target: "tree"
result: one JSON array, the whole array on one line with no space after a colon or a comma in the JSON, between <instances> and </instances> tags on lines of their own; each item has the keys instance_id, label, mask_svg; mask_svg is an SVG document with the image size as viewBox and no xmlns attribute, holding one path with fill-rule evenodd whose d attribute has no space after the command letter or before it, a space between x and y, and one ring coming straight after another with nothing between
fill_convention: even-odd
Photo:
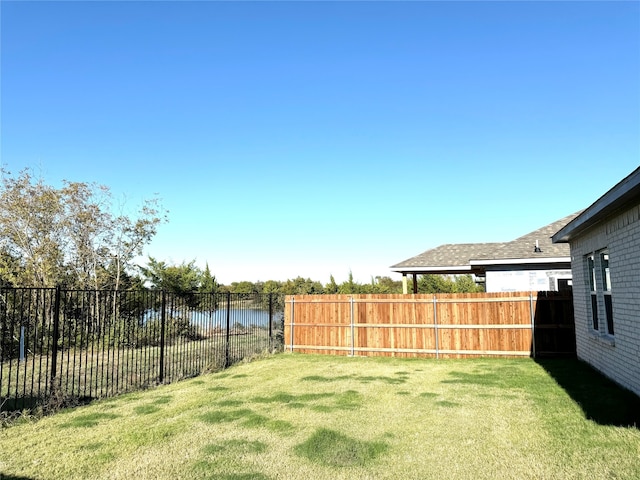
<instances>
[{"instance_id":1,"label":"tree","mask_svg":"<svg viewBox=\"0 0 640 480\"><path fill-rule=\"evenodd\" d=\"M2 168L0 186L0 270L4 280L18 286L50 287L62 283L80 288L98 289L107 286L119 288L121 276L135 256L141 254L143 248L155 234L158 224L167 220L156 200L147 201L135 218L123 214L117 215L113 214L111 194L107 187L91 183L63 181L63 187L57 189L44 183L42 179L35 179L27 169L15 177ZM115 275L113 282L109 282L109 275Z\"/></svg>"},{"instance_id":2,"label":"tree","mask_svg":"<svg viewBox=\"0 0 640 480\"><path fill-rule=\"evenodd\" d=\"M232 293L243 294L248 294L257 292L256 286L252 282L248 281L241 281L239 282L232 282L230 287Z\"/></svg>"},{"instance_id":3,"label":"tree","mask_svg":"<svg viewBox=\"0 0 640 480\"><path fill-rule=\"evenodd\" d=\"M14 256L9 252L5 250L0 250L0 288L5 287L13 287L16 279L15 276L15 272L21 271L20 259Z\"/></svg>"},{"instance_id":4,"label":"tree","mask_svg":"<svg viewBox=\"0 0 640 480\"><path fill-rule=\"evenodd\" d=\"M454 283L448 278L442 275L426 274L420 276L418 280L418 293L454 293Z\"/></svg>"},{"instance_id":5,"label":"tree","mask_svg":"<svg viewBox=\"0 0 640 480\"><path fill-rule=\"evenodd\" d=\"M484 287L480 285L476 284L471 275L467 274L457 276L455 280L454 291L456 293L469 293L484 292Z\"/></svg>"},{"instance_id":6,"label":"tree","mask_svg":"<svg viewBox=\"0 0 640 480\"><path fill-rule=\"evenodd\" d=\"M461 275L453 278L443 275L426 274L421 276L418 281L418 293L470 293L483 291L482 287L475 284L472 277L469 275Z\"/></svg>"},{"instance_id":7,"label":"tree","mask_svg":"<svg viewBox=\"0 0 640 480\"><path fill-rule=\"evenodd\" d=\"M118 290L122 273L130 266L133 258L142 254L143 247L150 242L157 232L159 224L167 221L167 216L160 205L159 200L155 199L145 200L137 218L131 218L121 212L117 217L112 218L111 224L112 238L110 249L112 253L115 275L114 279L115 289Z\"/></svg>"},{"instance_id":8,"label":"tree","mask_svg":"<svg viewBox=\"0 0 640 480\"><path fill-rule=\"evenodd\" d=\"M301 277L297 277L294 279L289 279L283 284L281 293L288 295L311 294L320 294L324 293L324 289L321 283L316 281L313 281L309 278L305 279Z\"/></svg>"},{"instance_id":9,"label":"tree","mask_svg":"<svg viewBox=\"0 0 640 480\"><path fill-rule=\"evenodd\" d=\"M395 281L387 276L376 276L375 279L375 293L385 294L402 293L402 280Z\"/></svg>"},{"instance_id":10,"label":"tree","mask_svg":"<svg viewBox=\"0 0 640 480\"><path fill-rule=\"evenodd\" d=\"M60 191L59 199L65 212L64 220L65 234L68 239L66 253L67 261L72 264L75 278L74 285L83 288L99 289L101 280L105 277L104 272L108 271L109 253L108 245L111 232L111 220L110 215L105 209L109 193L107 187L65 181L64 186Z\"/></svg>"},{"instance_id":11,"label":"tree","mask_svg":"<svg viewBox=\"0 0 640 480\"><path fill-rule=\"evenodd\" d=\"M268 280L264 282L262 291L267 294L270 293L278 293L282 290L282 286L281 282L276 281L272 280Z\"/></svg>"},{"instance_id":12,"label":"tree","mask_svg":"<svg viewBox=\"0 0 640 480\"><path fill-rule=\"evenodd\" d=\"M208 261L205 266L205 270L202 273L199 287L199 291L203 293L216 293L218 290L218 284L215 277L216 276L212 276L209 268Z\"/></svg>"},{"instance_id":13,"label":"tree","mask_svg":"<svg viewBox=\"0 0 640 480\"><path fill-rule=\"evenodd\" d=\"M0 247L3 254L0 258L7 280L16 285L43 287L52 287L65 276L64 253L64 209L60 199L60 193L40 180L34 182L28 171L24 171L18 178L11 177L9 173L2 170L2 181L0 195Z\"/></svg>"},{"instance_id":14,"label":"tree","mask_svg":"<svg viewBox=\"0 0 640 480\"><path fill-rule=\"evenodd\" d=\"M153 289L162 290L179 295L184 296L197 292L201 284L202 273L195 264L195 260L188 263L183 262L179 265L169 265L163 261L159 261L149 255L147 267L140 267L141 272Z\"/></svg>"},{"instance_id":15,"label":"tree","mask_svg":"<svg viewBox=\"0 0 640 480\"><path fill-rule=\"evenodd\" d=\"M328 294L334 294L338 293L339 288L337 284L333 275L330 275L329 284L328 282L325 286L325 293Z\"/></svg>"},{"instance_id":16,"label":"tree","mask_svg":"<svg viewBox=\"0 0 640 480\"><path fill-rule=\"evenodd\" d=\"M351 271L349 270L348 279L339 286L338 291L341 294L354 294L359 293L360 285L355 282Z\"/></svg>"}]
</instances>

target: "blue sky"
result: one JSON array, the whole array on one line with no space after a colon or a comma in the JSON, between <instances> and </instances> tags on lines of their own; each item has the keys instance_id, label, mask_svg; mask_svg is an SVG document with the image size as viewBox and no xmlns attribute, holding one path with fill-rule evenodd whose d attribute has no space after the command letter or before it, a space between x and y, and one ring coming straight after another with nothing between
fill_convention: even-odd
<instances>
[{"instance_id":1,"label":"blue sky","mask_svg":"<svg viewBox=\"0 0 640 480\"><path fill-rule=\"evenodd\" d=\"M157 193L169 214L169 222L161 227L145 253L170 262L207 262L219 281L285 279L301 276L327 283L331 273L341 282L351 270L358 281L391 274L389 266L443 243L508 241L588 206L640 164L640 2L15 2L1 1L1 163L14 174L27 166L56 186L63 180L105 183L132 208Z\"/></svg>"}]
</instances>

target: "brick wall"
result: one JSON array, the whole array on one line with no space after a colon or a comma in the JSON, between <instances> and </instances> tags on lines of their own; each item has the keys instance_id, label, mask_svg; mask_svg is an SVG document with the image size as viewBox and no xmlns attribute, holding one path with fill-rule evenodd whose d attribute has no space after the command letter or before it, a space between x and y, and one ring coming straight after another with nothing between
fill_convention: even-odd
<instances>
[{"instance_id":1,"label":"brick wall","mask_svg":"<svg viewBox=\"0 0 640 480\"><path fill-rule=\"evenodd\" d=\"M586 361L616 382L640 395L640 204L611 217L604 222L597 225L571 242L576 340L578 357ZM607 335L605 312L601 301L598 316L600 320L600 331L595 331L592 326L592 319L590 311L590 290L585 255L608 247L613 310L614 336ZM596 268L597 283L601 286L601 270Z\"/></svg>"}]
</instances>

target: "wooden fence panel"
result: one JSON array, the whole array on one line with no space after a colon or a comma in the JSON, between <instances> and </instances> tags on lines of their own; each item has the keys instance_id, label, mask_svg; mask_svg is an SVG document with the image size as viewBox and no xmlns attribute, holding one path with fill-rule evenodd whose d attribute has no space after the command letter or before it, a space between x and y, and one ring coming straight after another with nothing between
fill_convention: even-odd
<instances>
[{"instance_id":1,"label":"wooden fence panel","mask_svg":"<svg viewBox=\"0 0 640 480\"><path fill-rule=\"evenodd\" d=\"M462 358L479 356L529 356L537 351L533 344L540 345L540 352L551 356L555 350L571 356L571 337L573 333L573 312L571 298L546 292L515 292L505 293L415 295L310 295L287 296L285 306L285 349L289 351L342 355ZM575 355L575 340L573 336L573 351ZM536 340L535 335L540 335L541 341Z\"/></svg>"}]
</instances>

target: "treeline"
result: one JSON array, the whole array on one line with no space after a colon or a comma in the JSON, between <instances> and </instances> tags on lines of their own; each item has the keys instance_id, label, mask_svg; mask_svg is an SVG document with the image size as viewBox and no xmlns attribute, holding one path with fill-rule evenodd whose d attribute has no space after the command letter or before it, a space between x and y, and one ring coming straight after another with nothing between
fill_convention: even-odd
<instances>
[{"instance_id":1,"label":"treeline","mask_svg":"<svg viewBox=\"0 0 640 480\"><path fill-rule=\"evenodd\" d=\"M140 269L142 276L141 281L152 288L180 294L196 291L218 293L226 292L244 294L255 294L275 293L288 295L311 294L395 294L402 293L402 280L394 280L387 276L373 277L369 283L357 283L350 272L346 281L337 284L332 274L326 284L319 281L301 277L284 281L271 280L254 282L248 281L233 282L228 285L220 284L211 273L208 264L201 270L195 265L195 261L178 265L169 265L162 261L149 257L147 266ZM476 284L470 274L453 277L438 275L421 275L418 280L418 293L466 293L483 291L483 287Z\"/></svg>"},{"instance_id":2,"label":"treeline","mask_svg":"<svg viewBox=\"0 0 640 480\"><path fill-rule=\"evenodd\" d=\"M0 287L52 287L60 285L73 289L128 291L146 288L158 289L180 294L191 292L207 292L305 294L369 294L402 293L402 282L386 276L372 278L369 283L357 283L350 272L347 281L338 284L332 275L327 283L300 277L283 281L270 280L254 282L242 281L224 285L217 282L208 265L203 270L197 267L194 261L175 266L149 256L146 266L138 266L134 263L155 235L159 225L168 219L157 199L147 200L137 212L130 214L125 213L125 205L114 201L108 187L90 183L63 181L62 187L56 188L46 184L26 170L15 176L5 169L0 170ZM418 279L418 293L438 293L471 292L481 290L469 275L455 277L424 275Z\"/></svg>"},{"instance_id":3,"label":"treeline","mask_svg":"<svg viewBox=\"0 0 640 480\"><path fill-rule=\"evenodd\" d=\"M357 283L351 277L338 285L332 275L329 282L325 284L300 277L283 281L250 282L246 281L232 283L228 286L221 286L222 289L235 293L247 293L251 292L260 293L281 293L289 295L301 294L403 294L402 280L394 280L387 276L379 276L372 278L369 283ZM418 277L418 293L468 293L484 291L484 287L475 283L471 275L463 275L452 278L440 275L423 275Z\"/></svg>"}]
</instances>

